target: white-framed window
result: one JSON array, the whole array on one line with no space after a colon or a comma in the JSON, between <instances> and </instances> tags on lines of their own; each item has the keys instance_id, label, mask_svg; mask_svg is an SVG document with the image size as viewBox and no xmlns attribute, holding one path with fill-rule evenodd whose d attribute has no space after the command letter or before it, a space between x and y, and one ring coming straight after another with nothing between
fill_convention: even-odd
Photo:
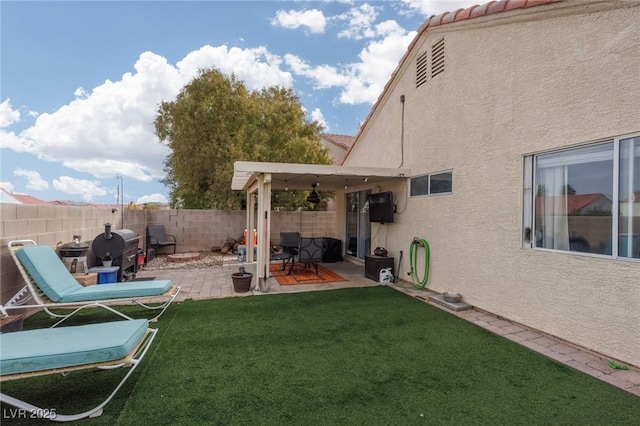
<instances>
[{"instance_id":1,"label":"white-framed window","mask_svg":"<svg viewBox=\"0 0 640 426\"><path fill-rule=\"evenodd\" d=\"M453 171L444 171L440 172L417 176L410 179L410 196L418 196L440 194L452 194Z\"/></svg>"},{"instance_id":2,"label":"white-framed window","mask_svg":"<svg viewBox=\"0 0 640 426\"><path fill-rule=\"evenodd\" d=\"M640 259L640 134L613 138L609 140L573 148L524 156L523 219L523 247L586 253L622 258Z\"/></svg>"}]
</instances>

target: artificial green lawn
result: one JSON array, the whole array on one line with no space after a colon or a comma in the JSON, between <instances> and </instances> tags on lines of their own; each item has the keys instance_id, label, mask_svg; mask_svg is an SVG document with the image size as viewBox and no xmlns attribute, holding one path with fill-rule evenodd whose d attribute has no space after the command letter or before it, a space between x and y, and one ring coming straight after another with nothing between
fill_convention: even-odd
<instances>
[{"instance_id":1,"label":"artificial green lawn","mask_svg":"<svg viewBox=\"0 0 640 426\"><path fill-rule=\"evenodd\" d=\"M269 425L300 424L403 424L570 425L637 425L640 414L639 398L551 360L434 307L389 288L380 287L183 302L172 306L154 327L159 328L158 336L143 363L99 418L81 421L85 424L132 425L252 424ZM121 371L84 371L64 377L54 376L3 383L3 392L42 403L41 407L58 407L59 413L92 406L88 400L99 395L103 399L120 377ZM77 320L104 320L95 309ZM46 320L41 315L28 319L27 326L41 326ZM32 424L5 418L9 406L3 405L3 424Z\"/></svg>"}]
</instances>

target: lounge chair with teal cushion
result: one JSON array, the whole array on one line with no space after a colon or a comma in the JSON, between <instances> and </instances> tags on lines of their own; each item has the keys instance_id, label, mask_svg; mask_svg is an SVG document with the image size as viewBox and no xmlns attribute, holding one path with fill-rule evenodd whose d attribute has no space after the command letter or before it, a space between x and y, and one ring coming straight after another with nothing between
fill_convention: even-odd
<instances>
[{"instance_id":1,"label":"lounge chair with teal cushion","mask_svg":"<svg viewBox=\"0 0 640 426\"><path fill-rule=\"evenodd\" d=\"M109 402L133 372L146 353L158 330L149 328L148 319L118 321L85 325L0 333L0 382L57 373L65 374L71 371L92 368L103 368L130 367L124 377L108 397L96 407L82 413L73 415L62 415L55 407L43 408L5 394L3 390L0 394L0 401L13 406L32 416L58 421L73 421L102 414L103 407Z\"/></svg>"},{"instance_id":2,"label":"lounge chair with teal cushion","mask_svg":"<svg viewBox=\"0 0 640 426\"><path fill-rule=\"evenodd\" d=\"M157 319L175 298L181 287L173 286L171 280L157 280L125 282L102 285L83 286L71 274L55 251L48 245L38 245L32 240L16 240L8 243L9 250L26 284L6 305L0 307L3 313L8 309L41 307L46 310L48 314L54 317L65 317L69 315L61 315L51 312L51 308L82 308L90 306L113 304L117 302L132 302L149 309L161 309L160 313L151 320ZM152 299L159 300L159 304L152 306L143 302ZM31 298L36 303L32 305L25 305ZM125 318L131 319L125 315L106 307Z\"/></svg>"}]
</instances>

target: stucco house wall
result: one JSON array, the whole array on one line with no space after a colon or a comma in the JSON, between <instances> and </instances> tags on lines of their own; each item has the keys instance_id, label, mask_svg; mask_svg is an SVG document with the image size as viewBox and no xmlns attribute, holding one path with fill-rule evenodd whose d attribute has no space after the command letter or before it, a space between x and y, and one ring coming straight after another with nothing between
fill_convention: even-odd
<instances>
[{"instance_id":1,"label":"stucco house wall","mask_svg":"<svg viewBox=\"0 0 640 426\"><path fill-rule=\"evenodd\" d=\"M405 251L399 275L404 278L409 269L408 254L413 236L427 239L431 250L429 288L438 291L459 291L470 304L634 365L640 366L640 262L522 248L523 184L523 160L526 155L640 132L640 29L640 2L575 2L571 1L513 10L427 28L404 59L359 134L355 145L343 164L350 166L366 166L375 158L377 167L408 167L414 176L446 170L453 170L453 194L409 197L407 184L383 189L394 191L399 211L394 224L372 225L372 247L383 244L397 260L400 250ZM416 88L416 57L443 38L445 43L445 71Z\"/></svg>"}]
</instances>

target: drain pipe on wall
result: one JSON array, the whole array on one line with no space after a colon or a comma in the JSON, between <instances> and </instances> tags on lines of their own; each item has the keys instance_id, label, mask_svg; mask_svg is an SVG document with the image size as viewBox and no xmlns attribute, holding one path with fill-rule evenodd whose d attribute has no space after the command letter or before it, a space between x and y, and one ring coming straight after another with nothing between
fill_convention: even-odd
<instances>
[{"instance_id":1,"label":"drain pipe on wall","mask_svg":"<svg viewBox=\"0 0 640 426\"><path fill-rule=\"evenodd\" d=\"M405 106L405 95L400 95L400 101L402 105L401 110L401 141L400 139L401 145L401 162L399 167L397 168L402 168L404 161L404 132L405 124L404 126Z\"/></svg>"}]
</instances>

